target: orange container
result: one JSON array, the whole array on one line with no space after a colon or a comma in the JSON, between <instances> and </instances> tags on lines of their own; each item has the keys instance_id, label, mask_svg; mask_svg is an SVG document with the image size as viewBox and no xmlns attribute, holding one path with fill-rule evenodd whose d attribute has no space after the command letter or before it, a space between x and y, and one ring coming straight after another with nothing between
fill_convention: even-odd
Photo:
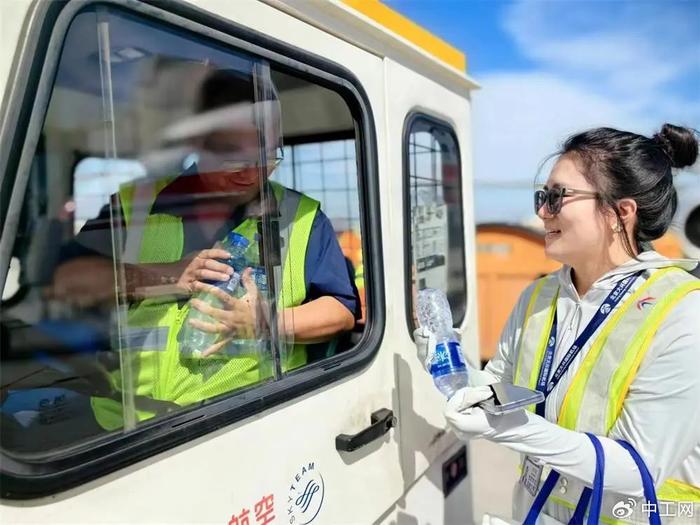
<instances>
[{"instance_id":1,"label":"orange container","mask_svg":"<svg viewBox=\"0 0 700 525\"><path fill-rule=\"evenodd\" d=\"M534 279L558 269L562 264L546 258L544 254L544 238L542 232L522 226L503 224L483 224L477 226L476 236L477 246L477 269L479 310L480 354L482 361L488 361L496 353L498 341L508 317L520 294ZM654 243L655 250L670 258L683 257L680 241L673 235L669 233Z\"/></svg>"}]
</instances>

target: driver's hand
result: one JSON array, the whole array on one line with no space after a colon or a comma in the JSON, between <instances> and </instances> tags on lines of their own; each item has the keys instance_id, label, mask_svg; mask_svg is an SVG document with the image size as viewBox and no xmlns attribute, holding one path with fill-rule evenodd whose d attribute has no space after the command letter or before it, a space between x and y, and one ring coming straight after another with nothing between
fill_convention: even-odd
<instances>
[{"instance_id":1,"label":"driver's hand","mask_svg":"<svg viewBox=\"0 0 700 525\"><path fill-rule=\"evenodd\" d=\"M247 292L241 298L235 298L215 286L206 284L196 281L194 287L196 292L209 293L217 297L223 303L223 308L216 308L199 299L191 299L190 303L192 307L212 318L211 322L193 319L188 321L191 326L206 332L220 334L217 342L202 353L203 358L222 350L232 339L253 339L256 334L256 326L258 317L259 293L252 276L252 268L248 268L242 273L241 282Z\"/></svg>"},{"instance_id":2,"label":"driver's hand","mask_svg":"<svg viewBox=\"0 0 700 525\"><path fill-rule=\"evenodd\" d=\"M230 255L227 251L219 248L212 248L203 250L185 259L177 264L186 265L175 285L191 294L198 290L198 286L202 285L207 286L203 281L227 281L233 273L233 269L228 265L219 261L229 259Z\"/></svg>"}]
</instances>

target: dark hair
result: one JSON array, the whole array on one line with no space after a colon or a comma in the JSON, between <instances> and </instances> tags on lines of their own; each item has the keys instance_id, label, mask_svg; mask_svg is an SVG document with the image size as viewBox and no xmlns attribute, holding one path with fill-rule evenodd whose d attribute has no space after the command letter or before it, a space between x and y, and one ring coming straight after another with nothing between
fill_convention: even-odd
<instances>
[{"instance_id":1,"label":"dark hair","mask_svg":"<svg viewBox=\"0 0 700 525\"><path fill-rule=\"evenodd\" d=\"M567 139L557 154L572 156L582 169L585 177L596 189L601 206L609 206L617 216L619 224L623 226L617 204L620 199L631 198L637 203L637 219L632 242L623 228L623 240L627 253L634 258L633 241L638 251L643 251L642 245L659 238L665 234L670 225L678 204L677 194L673 182L672 168L682 168L694 164L698 155L698 143L693 130L665 123L659 132L651 138L610 128L597 128L574 135Z\"/></svg>"},{"instance_id":2,"label":"dark hair","mask_svg":"<svg viewBox=\"0 0 700 525\"><path fill-rule=\"evenodd\" d=\"M202 83L196 107L197 112L203 112L243 102L251 103L256 102L255 85L251 74L229 69L218 69L209 74ZM273 84L268 86L264 93L259 95L264 100L278 100L278 94Z\"/></svg>"},{"instance_id":3,"label":"dark hair","mask_svg":"<svg viewBox=\"0 0 700 525\"><path fill-rule=\"evenodd\" d=\"M219 69L208 75L202 84L196 108L198 112L203 112L234 104L241 102L254 102L254 87L252 79L240 72L227 69Z\"/></svg>"}]
</instances>

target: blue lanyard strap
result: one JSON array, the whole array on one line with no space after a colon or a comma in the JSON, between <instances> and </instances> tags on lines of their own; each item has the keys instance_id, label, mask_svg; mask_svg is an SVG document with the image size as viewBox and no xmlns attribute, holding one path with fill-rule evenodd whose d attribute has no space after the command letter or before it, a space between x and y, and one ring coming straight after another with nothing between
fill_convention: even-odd
<instances>
[{"instance_id":1,"label":"blue lanyard strap","mask_svg":"<svg viewBox=\"0 0 700 525\"><path fill-rule=\"evenodd\" d=\"M590 500L590 507L588 516L587 525L598 525L600 521L604 484L605 458L602 446L598 438L590 433L586 433L594 446L596 458L595 472L592 489L585 488L568 525L582 525L587 507ZM535 499L522 525L535 525L538 517L555 486L560 476L558 472L552 470Z\"/></svg>"},{"instance_id":2,"label":"blue lanyard strap","mask_svg":"<svg viewBox=\"0 0 700 525\"><path fill-rule=\"evenodd\" d=\"M616 441L631 454L640 471L643 485L644 496L649 508L649 523L653 525L661 525L661 522L658 511L658 502L653 479L645 463L639 454L631 444L623 440Z\"/></svg>"},{"instance_id":3,"label":"blue lanyard strap","mask_svg":"<svg viewBox=\"0 0 700 525\"><path fill-rule=\"evenodd\" d=\"M588 525L595 525L599 524L602 504L604 485L605 460L602 445L597 437L591 433L586 433L594 446L596 457L596 464L593 484L593 488L589 512Z\"/></svg>"},{"instance_id":4,"label":"blue lanyard strap","mask_svg":"<svg viewBox=\"0 0 700 525\"><path fill-rule=\"evenodd\" d=\"M568 525L583 525L587 507L590 502L590 508L588 514L587 525L596 525L600 523L600 519L604 489L605 460L603 447L598 437L591 433L585 432L594 447L596 458L594 480L591 488L585 487ZM658 502L653 479L644 461L634 447L624 440L617 440L618 443L630 453L638 467L641 475L645 499L649 509L649 520L650 525L661 525L658 507ZM552 470L534 501L524 521L524 525L535 525L538 517L555 486L560 476L558 472Z\"/></svg>"},{"instance_id":5,"label":"blue lanyard strap","mask_svg":"<svg viewBox=\"0 0 700 525\"><path fill-rule=\"evenodd\" d=\"M594 316L567 352L552 376L551 381L549 378L555 354L557 330L557 320L556 305L553 322L541 366L536 388L547 397L565 374L582 349L591 337L625 295L643 271L639 271L627 277L619 282L603 302ZM545 403L544 401L536 406L536 413L544 418Z\"/></svg>"},{"instance_id":6,"label":"blue lanyard strap","mask_svg":"<svg viewBox=\"0 0 700 525\"><path fill-rule=\"evenodd\" d=\"M542 392L546 398L549 394L547 382L553 362L556 346L556 339L558 319L555 305L555 310L553 319L553 323L551 328L543 361L540 368L540 373L536 387L538 391ZM536 405L536 413L545 418L545 400Z\"/></svg>"},{"instance_id":7,"label":"blue lanyard strap","mask_svg":"<svg viewBox=\"0 0 700 525\"><path fill-rule=\"evenodd\" d=\"M584 525L585 514L592 496L592 488L585 487L582 492L581 497L576 507L574 514L570 520L569 525Z\"/></svg>"}]
</instances>

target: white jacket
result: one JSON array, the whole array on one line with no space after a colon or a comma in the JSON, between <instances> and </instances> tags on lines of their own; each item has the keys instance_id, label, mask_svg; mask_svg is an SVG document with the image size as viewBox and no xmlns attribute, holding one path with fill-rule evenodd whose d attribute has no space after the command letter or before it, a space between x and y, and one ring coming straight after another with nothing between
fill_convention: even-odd
<instances>
[{"instance_id":1,"label":"white jacket","mask_svg":"<svg viewBox=\"0 0 700 525\"><path fill-rule=\"evenodd\" d=\"M613 439L624 439L633 445L645 461L658 487L669 477L700 487L700 293L690 293L679 302L662 323L648 352L657 358L642 364L631 386L621 415L615 424L609 437L601 439L605 453L605 490L634 497L643 496L640 474L631 456ZM548 398L546 406L546 419L529 412L527 424L488 437L522 454L537 457L566 477L571 475L589 485L593 481L595 466L595 453L586 434L562 428L555 423L565 393L596 335L594 333ZM689 260L670 260L650 250L639 255L640 261L631 260L598 279L581 299L571 280L571 269L565 265L557 273L561 286L557 306L559 325L553 371L576 338L584 329L608 294L621 279L633 272L647 270L627 294L632 293L656 269L671 266L678 266L687 270L693 269L698 262ZM521 295L502 333L497 354L489 363L484 371L472 374L472 387L499 381L512 383L517 355L517 345L527 306L534 287L530 286ZM522 522L534 498L518 483L514 494L513 515ZM542 523L567 523L569 514L554 517L556 521L543 516ZM693 522L700 523L700 505L695 505Z\"/></svg>"}]
</instances>

